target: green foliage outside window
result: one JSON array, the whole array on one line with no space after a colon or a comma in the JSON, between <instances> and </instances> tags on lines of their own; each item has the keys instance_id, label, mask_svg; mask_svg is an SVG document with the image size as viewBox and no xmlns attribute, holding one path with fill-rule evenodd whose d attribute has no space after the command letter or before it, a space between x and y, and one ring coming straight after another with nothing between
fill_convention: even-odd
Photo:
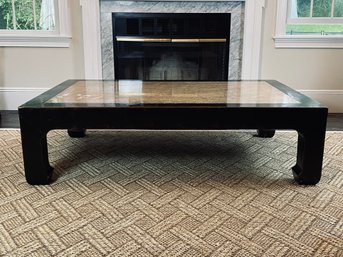
<instances>
[{"instance_id":1,"label":"green foliage outside window","mask_svg":"<svg viewBox=\"0 0 343 257\"><path fill-rule=\"evenodd\" d=\"M298 0L297 3L297 13L298 17L308 17L310 16L311 0Z\"/></svg>"},{"instance_id":2,"label":"green foliage outside window","mask_svg":"<svg viewBox=\"0 0 343 257\"><path fill-rule=\"evenodd\" d=\"M0 29L13 29L13 23L12 8L12 4L11 0L0 0Z\"/></svg>"},{"instance_id":3,"label":"green foliage outside window","mask_svg":"<svg viewBox=\"0 0 343 257\"><path fill-rule=\"evenodd\" d=\"M32 0L21 0L19 1L15 1L16 29L21 30L35 30L35 21L34 17L33 4ZM12 0L0 0L0 29L10 30L14 29L13 19ZM39 20L42 0L35 0L35 11L37 19L36 20L36 28L40 30Z\"/></svg>"},{"instance_id":4,"label":"green foliage outside window","mask_svg":"<svg viewBox=\"0 0 343 257\"><path fill-rule=\"evenodd\" d=\"M334 17L343 17L343 0L335 0L334 9Z\"/></svg>"},{"instance_id":5,"label":"green foliage outside window","mask_svg":"<svg viewBox=\"0 0 343 257\"><path fill-rule=\"evenodd\" d=\"M330 17L331 15L331 10L332 0L314 0L313 3L313 17Z\"/></svg>"},{"instance_id":6,"label":"green foliage outside window","mask_svg":"<svg viewBox=\"0 0 343 257\"><path fill-rule=\"evenodd\" d=\"M313 0L313 17L331 17L332 0ZM297 0L297 13L298 17L310 17L311 1L312 0ZM334 3L334 17L343 17L343 0L335 0Z\"/></svg>"}]
</instances>

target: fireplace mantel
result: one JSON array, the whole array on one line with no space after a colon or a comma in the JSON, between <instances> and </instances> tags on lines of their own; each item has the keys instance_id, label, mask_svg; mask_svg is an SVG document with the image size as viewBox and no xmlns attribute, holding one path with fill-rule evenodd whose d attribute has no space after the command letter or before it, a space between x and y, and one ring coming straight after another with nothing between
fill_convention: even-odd
<instances>
[{"instance_id":1,"label":"fireplace mantel","mask_svg":"<svg viewBox=\"0 0 343 257\"><path fill-rule=\"evenodd\" d=\"M241 79L259 79L259 74L260 53L261 45L262 20L265 2L265 0L231 0L235 1L245 2L244 34L243 41L242 73ZM102 79L101 39L100 38L100 9L99 0L80 0L80 4L82 8L83 31L84 51L85 73L85 79ZM211 0L197 0L196 2L211 2ZM176 0L183 2L192 2L188 0ZM154 2L168 2L159 0ZM138 2L142 2L145 0L140 0ZM231 1L229 0L225 0L223 2ZM175 1L168 1L170 2L176 2Z\"/></svg>"}]
</instances>

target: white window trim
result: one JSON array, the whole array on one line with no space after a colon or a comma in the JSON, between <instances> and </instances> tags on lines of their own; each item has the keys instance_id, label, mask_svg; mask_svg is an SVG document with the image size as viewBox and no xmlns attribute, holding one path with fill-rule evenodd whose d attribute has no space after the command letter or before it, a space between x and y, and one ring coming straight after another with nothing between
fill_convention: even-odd
<instances>
[{"instance_id":1,"label":"white window trim","mask_svg":"<svg viewBox=\"0 0 343 257\"><path fill-rule=\"evenodd\" d=\"M276 23L274 40L275 44L275 48L343 48L343 36L337 35L319 35L321 36L313 35L286 35L287 14L288 4L288 0L277 0L277 4Z\"/></svg>"},{"instance_id":2,"label":"white window trim","mask_svg":"<svg viewBox=\"0 0 343 257\"><path fill-rule=\"evenodd\" d=\"M52 47L63 48L70 47L71 38L70 25L70 12L69 7L68 0L57 0L58 7L57 12L58 19L57 30L56 32L42 31L0 31L0 46L9 47Z\"/></svg>"}]
</instances>

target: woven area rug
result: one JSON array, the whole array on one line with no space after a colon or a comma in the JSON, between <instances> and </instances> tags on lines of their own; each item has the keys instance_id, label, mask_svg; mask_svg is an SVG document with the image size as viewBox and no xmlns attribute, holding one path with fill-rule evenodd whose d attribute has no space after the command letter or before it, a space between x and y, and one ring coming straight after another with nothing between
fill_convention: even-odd
<instances>
[{"instance_id":1,"label":"woven area rug","mask_svg":"<svg viewBox=\"0 0 343 257\"><path fill-rule=\"evenodd\" d=\"M315 186L299 186L293 181L291 168L295 163L297 136L295 132L279 132L271 139L254 138L254 132L218 132L122 131L89 131L83 139L70 139L65 131L51 131L48 136L50 161L55 168L56 181L48 186L31 186L26 183L24 176L19 130L0 130L0 255L13 256L184 256L343 256L343 133L327 132L323 175L321 181Z\"/></svg>"}]
</instances>

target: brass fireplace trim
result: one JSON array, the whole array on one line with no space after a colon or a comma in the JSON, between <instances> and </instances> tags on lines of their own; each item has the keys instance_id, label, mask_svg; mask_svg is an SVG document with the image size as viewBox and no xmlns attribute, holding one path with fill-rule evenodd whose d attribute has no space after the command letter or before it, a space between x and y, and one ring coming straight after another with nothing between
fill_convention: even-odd
<instances>
[{"instance_id":1,"label":"brass fireplace trim","mask_svg":"<svg viewBox=\"0 0 343 257\"><path fill-rule=\"evenodd\" d=\"M172 38L143 38L133 37L121 36L117 36L116 39L119 42L163 42L182 43L214 43L227 42L227 38L176 38L178 39Z\"/></svg>"},{"instance_id":2,"label":"brass fireplace trim","mask_svg":"<svg viewBox=\"0 0 343 257\"><path fill-rule=\"evenodd\" d=\"M116 39L119 42L172 42L172 39L170 38L143 38L131 37L121 36L117 36Z\"/></svg>"}]
</instances>

